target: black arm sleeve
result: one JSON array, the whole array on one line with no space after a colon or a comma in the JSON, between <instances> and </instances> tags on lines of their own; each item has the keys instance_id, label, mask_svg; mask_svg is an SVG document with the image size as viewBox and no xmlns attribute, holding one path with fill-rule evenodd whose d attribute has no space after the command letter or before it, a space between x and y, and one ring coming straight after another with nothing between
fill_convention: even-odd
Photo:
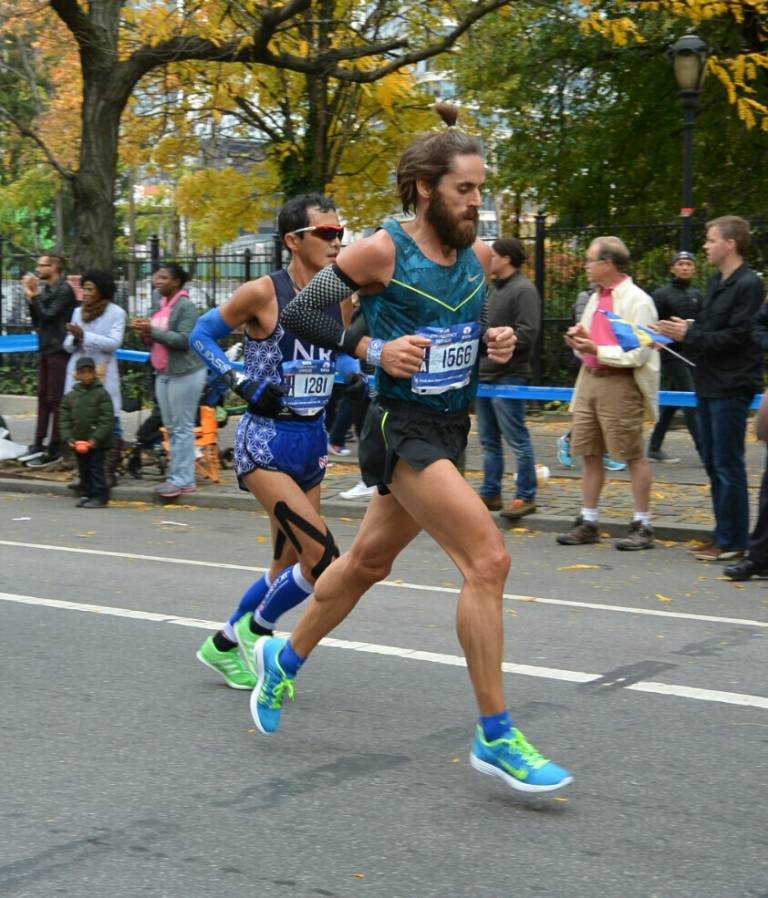
<instances>
[{"instance_id":1,"label":"black arm sleeve","mask_svg":"<svg viewBox=\"0 0 768 898\"><path fill-rule=\"evenodd\" d=\"M325 313L326 309L352 295L359 288L335 263L320 271L294 299L284 307L281 317L281 322L285 328L303 339L328 349L339 350L352 354L359 340L347 335L342 325Z\"/></svg>"},{"instance_id":2,"label":"black arm sleeve","mask_svg":"<svg viewBox=\"0 0 768 898\"><path fill-rule=\"evenodd\" d=\"M488 328L488 300L490 292L488 289L481 309L479 321L481 331L480 334L479 355L482 357L487 355L488 348L485 338L486 332Z\"/></svg>"}]
</instances>

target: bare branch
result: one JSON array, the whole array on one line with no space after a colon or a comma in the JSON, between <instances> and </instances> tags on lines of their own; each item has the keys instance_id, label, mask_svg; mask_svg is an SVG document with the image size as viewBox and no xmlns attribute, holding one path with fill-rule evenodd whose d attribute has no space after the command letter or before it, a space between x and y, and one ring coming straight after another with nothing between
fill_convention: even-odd
<instances>
[{"instance_id":1,"label":"bare branch","mask_svg":"<svg viewBox=\"0 0 768 898\"><path fill-rule=\"evenodd\" d=\"M64 180L72 180L74 176L72 172L64 168L58 161L37 132L32 129L5 107L0 104L0 113L4 116L11 122L21 135L31 140L38 146L45 156L48 162Z\"/></svg>"}]
</instances>

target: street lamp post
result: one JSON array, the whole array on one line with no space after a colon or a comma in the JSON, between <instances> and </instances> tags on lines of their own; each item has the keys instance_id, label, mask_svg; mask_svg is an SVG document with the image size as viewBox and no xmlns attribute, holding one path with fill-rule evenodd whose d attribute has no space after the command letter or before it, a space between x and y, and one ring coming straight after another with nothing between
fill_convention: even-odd
<instances>
[{"instance_id":1,"label":"street lamp post","mask_svg":"<svg viewBox=\"0 0 768 898\"><path fill-rule=\"evenodd\" d=\"M671 46L668 51L678 85L683 114L683 181L681 214L682 220L682 249L690 251L692 247L693 183L693 132L701 87L707 71L706 64L709 49L705 42L694 34L686 34Z\"/></svg>"}]
</instances>

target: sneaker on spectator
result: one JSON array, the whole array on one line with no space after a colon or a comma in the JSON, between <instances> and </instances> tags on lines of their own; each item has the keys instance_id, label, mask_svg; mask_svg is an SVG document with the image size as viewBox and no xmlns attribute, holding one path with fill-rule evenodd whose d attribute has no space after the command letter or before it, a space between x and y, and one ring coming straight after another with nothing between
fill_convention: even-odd
<instances>
[{"instance_id":1,"label":"sneaker on spectator","mask_svg":"<svg viewBox=\"0 0 768 898\"><path fill-rule=\"evenodd\" d=\"M568 468L573 467L573 461L570 449L570 439L567 433L558 438L557 443L557 457L560 464Z\"/></svg>"},{"instance_id":2,"label":"sneaker on spectator","mask_svg":"<svg viewBox=\"0 0 768 898\"><path fill-rule=\"evenodd\" d=\"M503 505L501 495L495 495L491 496L479 494L479 497L485 506L491 511L497 511L502 509Z\"/></svg>"},{"instance_id":3,"label":"sneaker on spectator","mask_svg":"<svg viewBox=\"0 0 768 898\"><path fill-rule=\"evenodd\" d=\"M26 466L33 469L49 467L63 460L63 456L61 451L54 449L46 452L33 458L26 462Z\"/></svg>"},{"instance_id":4,"label":"sneaker on spectator","mask_svg":"<svg viewBox=\"0 0 768 898\"><path fill-rule=\"evenodd\" d=\"M363 482L361 481L349 490L340 493L339 497L346 500L369 499L373 496L376 491L376 486L368 486Z\"/></svg>"},{"instance_id":5,"label":"sneaker on spectator","mask_svg":"<svg viewBox=\"0 0 768 898\"><path fill-rule=\"evenodd\" d=\"M27 451L15 460L21 463L26 463L31 460L35 459L44 455L46 450L42 444L31 444L27 446Z\"/></svg>"},{"instance_id":6,"label":"sneaker on spectator","mask_svg":"<svg viewBox=\"0 0 768 898\"><path fill-rule=\"evenodd\" d=\"M194 493L197 491L197 487L195 483L179 488L180 494L184 495Z\"/></svg>"},{"instance_id":7,"label":"sneaker on spectator","mask_svg":"<svg viewBox=\"0 0 768 898\"><path fill-rule=\"evenodd\" d=\"M680 458L672 456L660 449L656 450L649 449L647 453L648 459L661 463L674 464L680 463Z\"/></svg>"},{"instance_id":8,"label":"sneaker on spectator","mask_svg":"<svg viewBox=\"0 0 768 898\"><path fill-rule=\"evenodd\" d=\"M626 463L613 460L607 454L603 458L603 465L606 470L614 472L624 471L627 467Z\"/></svg>"},{"instance_id":9,"label":"sneaker on spectator","mask_svg":"<svg viewBox=\"0 0 768 898\"><path fill-rule=\"evenodd\" d=\"M159 496L163 498L174 498L180 496L182 491L176 484L169 480L168 480L155 488L154 492Z\"/></svg>"},{"instance_id":10,"label":"sneaker on spectator","mask_svg":"<svg viewBox=\"0 0 768 898\"><path fill-rule=\"evenodd\" d=\"M330 444L329 447L329 453L334 456L342 457L351 455L351 450L342 445Z\"/></svg>"}]
</instances>

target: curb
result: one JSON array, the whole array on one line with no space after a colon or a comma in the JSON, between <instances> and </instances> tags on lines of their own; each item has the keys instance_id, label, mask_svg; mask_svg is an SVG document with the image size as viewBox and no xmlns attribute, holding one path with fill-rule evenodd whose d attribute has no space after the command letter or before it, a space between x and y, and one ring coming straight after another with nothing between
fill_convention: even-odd
<instances>
[{"instance_id":1,"label":"curb","mask_svg":"<svg viewBox=\"0 0 768 898\"><path fill-rule=\"evenodd\" d=\"M256 513L261 508L250 493L222 492L210 492L204 487L191 495L183 497L183 502L178 503L173 500L160 501L150 486L137 485L119 485L110 491L114 500L143 502L160 507L179 504L202 508L221 509ZM555 533L568 531L573 524L573 516L531 514L516 522L507 520L497 515L492 516L501 530L511 531L521 529ZM21 478L0 478L0 491L4 492L40 495L51 495L72 499L72 494L64 482L37 480ZM345 501L334 496L321 501L321 513L327 518L343 518L359 520L364 516L368 502L355 500ZM709 529L683 524L654 524L654 532L657 539L677 541L706 540L712 535ZM612 537L624 536L628 526L628 520L605 519L600 521L600 530Z\"/></svg>"}]
</instances>

